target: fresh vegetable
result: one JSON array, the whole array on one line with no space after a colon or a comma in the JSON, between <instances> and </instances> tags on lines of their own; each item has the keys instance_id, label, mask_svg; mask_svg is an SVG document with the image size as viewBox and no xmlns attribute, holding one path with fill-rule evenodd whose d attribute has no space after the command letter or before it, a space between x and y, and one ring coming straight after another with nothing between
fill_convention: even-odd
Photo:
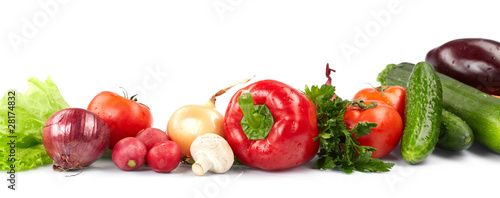
<instances>
[{"instance_id":1,"label":"fresh vegetable","mask_svg":"<svg viewBox=\"0 0 500 198\"><path fill-rule=\"evenodd\" d=\"M396 86L383 86L372 88L366 88L359 91L354 95L353 100L357 99L366 100L375 100L383 102L388 105L394 108L400 115L402 120L404 120L405 97L406 93L406 89L400 86L394 85Z\"/></svg>"},{"instance_id":2,"label":"fresh vegetable","mask_svg":"<svg viewBox=\"0 0 500 198\"><path fill-rule=\"evenodd\" d=\"M180 148L176 142L170 141L163 142L157 143L151 148L147 154L147 163L154 171L159 172L170 172L176 168L179 164L181 160Z\"/></svg>"},{"instance_id":3,"label":"fresh vegetable","mask_svg":"<svg viewBox=\"0 0 500 198\"><path fill-rule=\"evenodd\" d=\"M347 109L344 115L345 123L350 131L360 122L368 122L377 124L375 128L371 128L371 133L355 139L362 146L369 146L378 149L372 153L372 158L379 158L384 156L391 152L399 143L403 129L403 122L398 112L392 107L382 102L373 100L364 100L356 99Z\"/></svg>"},{"instance_id":4,"label":"fresh vegetable","mask_svg":"<svg viewBox=\"0 0 500 198\"><path fill-rule=\"evenodd\" d=\"M494 97L442 74L437 73L442 83L443 93L443 108L458 116L466 122L474 132L474 137L475 141L500 154L500 99ZM380 79L385 78L387 85L396 85L405 86L408 81L409 75L413 69L414 65L410 63L404 63L396 66L394 65L388 65L386 70L389 70L388 75L384 76L382 73L379 77Z\"/></svg>"},{"instance_id":5,"label":"fresh vegetable","mask_svg":"<svg viewBox=\"0 0 500 198\"><path fill-rule=\"evenodd\" d=\"M319 141L312 140L318 136L318 131L316 119L316 110L314 105L311 100L295 88L281 82L273 80L261 80L241 89L234 94L229 103L225 114L224 123L224 127L227 140L232 149L237 159L247 166L269 170L280 170L300 165L309 161L314 157L318 150L319 146Z\"/></svg>"},{"instance_id":6,"label":"fresh vegetable","mask_svg":"<svg viewBox=\"0 0 500 198\"><path fill-rule=\"evenodd\" d=\"M437 72L444 74L486 93L500 95L500 43L492 40L477 38L466 38L453 40L433 49L427 53L426 60L429 63L434 67Z\"/></svg>"},{"instance_id":7,"label":"fresh vegetable","mask_svg":"<svg viewBox=\"0 0 500 198\"><path fill-rule=\"evenodd\" d=\"M106 124L96 115L88 110L77 108L68 108L57 112L48 119L43 129L43 144L48 154L54 161L54 170L65 171L81 169L101 158L109 146L110 132Z\"/></svg>"},{"instance_id":8,"label":"fresh vegetable","mask_svg":"<svg viewBox=\"0 0 500 198\"><path fill-rule=\"evenodd\" d=\"M411 63L405 62L403 62L396 65L397 64L388 64L383 71L381 71L378 75L376 80L381 83L382 86L386 86L397 85L401 86L407 89L409 77L415 65ZM442 75L438 73L439 78Z\"/></svg>"},{"instance_id":9,"label":"fresh vegetable","mask_svg":"<svg viewBox=\"0 0 500 198\"><path fill-rule=\"evenodd\" d=\"M442 108L442 123L440 127L440 135L436 146L443 149L454 151L458 151L467 149L473 144L474 136L469 126L461 118L450 112ZM397 65L393 64L388 65L384 71L380 73L377 79L381 84L398 85L406 87L409 76L414 68L414 64L408 63L402 63ZM437 73L442 82L443 94L443 103L447 102L447 88L452 85L446 81L443 81L442 74Z\"/></svg>"},{"instance_id":10,"label":"fresh vegetable","mask_svg":"<svg viewBox=\"0 0 500 198\"><path fill-rule=\"evenodd\" d=\"M234 154L226 140L220 136L216 134L209 133L197 137L193 142L190 149L191 153L195 162L192 166L192 171L198 176L204 175L208 171L215 173L225 173L230 169L233 164L234 160Z\"/></svg>"},{"instance_id":11,"label":"fresh vegetable","mask_svg":"<svg viewBox=\"0 0 500 198\"><path fill-rule=\"evenodd\" d=\"M16 92L13 94L5 93L0 102L0 170L10 170L13 165L16 171L20 171L32 169L39 166L51 164L52 160L46 152L42 142L42 133L44 124L51 115L64 108L69 108L69 106L64 100L54 82L48 77L45 82L33 77L28 79L28 88L24 93ZM15 115L14 134L10 133L9 121L8 112L12 110ZM11 141L15 141L15 156L11 156ZM9 105L14 100L14 105ZM15 108L8 108L13 106Z\"/></svg>"},{"instance_id":12,"label":"fresh vegetable","mask_svg":"<svg viewBox=\"0 0 500 198\"><path fill-rule=\"evenodd\" d=\"M170 138L178 144L180 145L181 153L184 157L191 157L190 147L192 142L199 136L207 133L211 133L219 135L225 138L224 127L224 118L222 114L215 109L215 102L217 97L223 94L228 90L236 85L248 82L250 79L243 80L245 81L238 82L219 91L210 98L210 100L203 105L187 105L179 108L172 114L168 122L167 128L167 132Z\"/></svg>"},{"instance_id":13,"label":"fresh vegetable","mask_svg":"<svg viewBox=\"0 0 500 198\"><path fill-rule=\"evenodd\" d=\"M147 149L145 145L138 139L134 137L127 137L120 140L115 146L112 151L112 160L117 167L121 169L126 171L135 170L143 166L146 160L147 154Z\"/></svg>"},{"instance_id":14,"label":"fresh vegetable","mask_svg":"<svg viewBox=\"0 0 500 198\"><path fill-rule=\"evenodd\" d=\"M319 134L314 140L320 142L321 148L318 154L318 160L314 163L314 168L319 169L340 169L347 173L352 173L355 169L359 171L382 172L386 172L395 165L392 163L386 163L376 158L372 158L372 153L377 149L367 146L361 146L356 140L371 133L371 128L377 127L377 123L365 122L360 122L351 130L348 129L344 120L347 107L352 103L347 100L343 100L338 97L333 100L330 100L335 93L335 86L324 85L320 88L314 85L310 88L306 86L305 93L314 103L316 107L317 121Z\"/></svg>"},{"instance_id":15,"label":"fresh vegetable","mask_svg":"<svg viewBox=\"0 0 500 198\"><path fill-rule=\"evenodd\" d=\"M207 133L212 133L224 136L223 121L223 117L215 108L199 105L186 105L176 110L172 115L169 120L167 127L167 131L170 138L174 141L179 144L181 151L182 156L190 156L190 149L191 143L200 135Z\"/></svg>"},{"instance_id":16,"label":"fresh vegetable","mask_svg":"<svg viewBox=\"0 0 500 198\"><path fill-rule=\"evenodd\" d=\"M441 113L442 109L441 105L442 101L442 89L440 80L431 65L425 62L419 62L414 68L409 78L407 93L406 97L405 116L406 118L405 127L401 141L401 153L404 160L411 164L416 164L423 161L434 149L438 141L441 122Z\"/></svg>"},{"instance_id":17,"label":"fresh vegetable","mask_svg":"<svg viewBox=\"0 0 500 198\"><path fill-rule=\"evenodd\" d=\"M452 151L461 151L469 148L472 144L474 140L474 136L471 128L459 117L450 112L443 109L442 114L442 123L440 128L440 132L439 139L437 143L437 147L440 148Z\"/></svg>"},{"instance_id":18,"label":"fresh vegetable","mask_svg":"<svg viewBox=\"0 0 500 198\"><path fill-rule=\"evenodd\" d=\"M137 102L135 95L128 99L112 92L104 91L95 96L89 104L87 108L90 111L98 115L108 126L110 130L111 136L109 148L113 149L114 145L120 140L126 137L135 137L138 132L144 129L152 127L153 121L152 115L149 108L142 104Z\"/></svg>"},{"instance_id":19,"label":"fresh vegetable","mask_svg":"<svg viewBox=\"0 0 500 198\"><path fill-rule=\"evenodd\" d=\"M170 140L170 139L167 134L163 131L159 129L155 128L146 128L148 129L141 130L136 136L136 138L143 142L146 147L148 151L157 143L165 142Z\"/></svg>"}]
</instances>

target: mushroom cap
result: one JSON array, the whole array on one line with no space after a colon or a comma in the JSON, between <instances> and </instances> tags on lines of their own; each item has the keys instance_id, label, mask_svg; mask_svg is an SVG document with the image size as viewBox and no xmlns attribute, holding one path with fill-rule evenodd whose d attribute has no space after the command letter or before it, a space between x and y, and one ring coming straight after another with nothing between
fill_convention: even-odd
<instances>
[{"instance_id":1,"label":"mushroom cap","mask_svg":"<svg viewBox=\"0 0 500 198\"><path fill-rule=\"evenodd\" d=\"M229 170L233 164L234 160L234 154L231 148L226 140L222 137L216 134L211 133L207 133L196 138L191 145L190 149L193 159L197 162L201 158L206 157L212 162L213 166L208 170L215 173L223 173Z\"/></svg>"}]
</instances>

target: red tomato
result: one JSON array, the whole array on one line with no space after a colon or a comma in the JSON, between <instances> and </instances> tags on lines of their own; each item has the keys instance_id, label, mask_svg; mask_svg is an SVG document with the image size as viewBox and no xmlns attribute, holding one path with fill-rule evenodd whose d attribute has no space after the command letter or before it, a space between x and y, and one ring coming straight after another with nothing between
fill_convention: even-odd
<instances>
[{"instance_id":1,"label":"red tomato","mask_svg":"<svg viewBox=\"0 0 500 198\"><path fill-rule=\"evenodd\" d=\"M372 122L377 124L370 134L355 139L360 143L360 145L373 147L377 149L372 155L373 158L379 158L391 152L398 144L402 134L403 126L403 122L399 114L395 109L388 105L378 101L364 100L365 104L369 104L373 102L377 102L376 107L363 110L361 110L358 106L352 105L348 107L344 116L346 125L349 129L353 129L358 122Z\"/></svg>"},{"instance_id":2,"label":"red tomato","mask_svg":"<svg viewBox=\"0 0 500 198\"><path fill-rule=\"evenodd\" d=\"M366 88L361 90L356 93L353 99L370 100L374 100L381 101L394 108L395 108L400 115L404 121L405 98L406 93L406 89L400 86L382 86L375 88Z\"/></svg>"},{"instance_id":3,"label":"red tomato","mask_svg":"<svg viewBox=\"0 0 500 198\"><path fill-rule=\"evenodd\" d=\"M109 148L113 149L114 145L120 140L126 137L135 137L138 132L144 129L152 127L153 121L152 115L148 107L133 100L121 96L115 93L107 91L103 91L94 97L88 106L88 110L98 115L108 126L110 130L110 143Z\"/></svg>"}]
</instances>

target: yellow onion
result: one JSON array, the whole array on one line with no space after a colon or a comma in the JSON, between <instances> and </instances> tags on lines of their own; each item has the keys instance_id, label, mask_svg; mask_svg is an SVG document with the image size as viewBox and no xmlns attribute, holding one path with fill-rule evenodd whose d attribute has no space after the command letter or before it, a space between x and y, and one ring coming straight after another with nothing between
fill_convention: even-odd
<instances>
[{"instance_id":1,"label":"yellow onion","mask_svg":"<svg viewBox=\"0 0 500 198\"><path fill-rule=\"evenodd\" d=\"M184 156L190 156L190 147L192 142L199 136L208 133L213 133L225 137L223 126L223 115L214 109L207 106L199 105L186 105L176 110L173 114L169 120L167 127L167 132L170 138L178 144L181 150L181 154Z\"/></svg>"},{"instance_id":2,"label":"yellow onion","mask_svg":"<svg viewBox=\"0 0 500 198\"><path fill-rule=\"evenodd\" d=\"M225 134L223 126L224 120L223 115L215 109L215 105L216 97L221 95L234 86L248 82L251 79L245 79L244 81L238 82L221 90L212 96L208 102L203 105L188 105L181 107L174 112L170 118L167 125L167 133L171 139L179 145L181 151L181 155L187 157L191 157L190 148L193 141L199 136L208 133L213 133L225 138Z\"/></svg>"}]
</instances>

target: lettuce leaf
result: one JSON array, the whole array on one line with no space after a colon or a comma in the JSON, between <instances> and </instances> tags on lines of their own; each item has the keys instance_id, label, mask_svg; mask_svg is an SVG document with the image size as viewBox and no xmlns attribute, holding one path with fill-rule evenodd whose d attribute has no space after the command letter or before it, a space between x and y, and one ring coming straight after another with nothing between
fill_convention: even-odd
<instances>
[{"instance_id":1,"label":"lettuce leaf","mask_svg":"<svg viewBox=\"0 0 500 198\"><path fill-rule=\"evenodd\" d=\"M386 77L389 73L392 68L396 66L395 64L391 64L387 65L385 69L379 73L376 80L381 83L381 86L385 86L386 84Z\"/></svg>"},{"instance_id":2,"label":"lettuce leaf","mask_svg":"<svg viewBox=\"0 0 500 198\"><path fill-rule=\"evenodd\" d=\"M71 107L65 101L61 95L57 87L49 76L44 83L38 79L33 77L28 79L28 89L24 94L17 92L15 96L15 134L10 134L8 127L8 100L8 93L6 93L0 101L0 170L10 170L11 161L9 161L9 154L11 154L11 150L9 142L15 139L16 144L15 147L15 171L29 170L39 166L51 164L52 160L47 154L42 143L42 135L44 124L49 117L56 112L62 109ZM16 138L8 137L12 135Z\"/></svg>"}]
</instances>

